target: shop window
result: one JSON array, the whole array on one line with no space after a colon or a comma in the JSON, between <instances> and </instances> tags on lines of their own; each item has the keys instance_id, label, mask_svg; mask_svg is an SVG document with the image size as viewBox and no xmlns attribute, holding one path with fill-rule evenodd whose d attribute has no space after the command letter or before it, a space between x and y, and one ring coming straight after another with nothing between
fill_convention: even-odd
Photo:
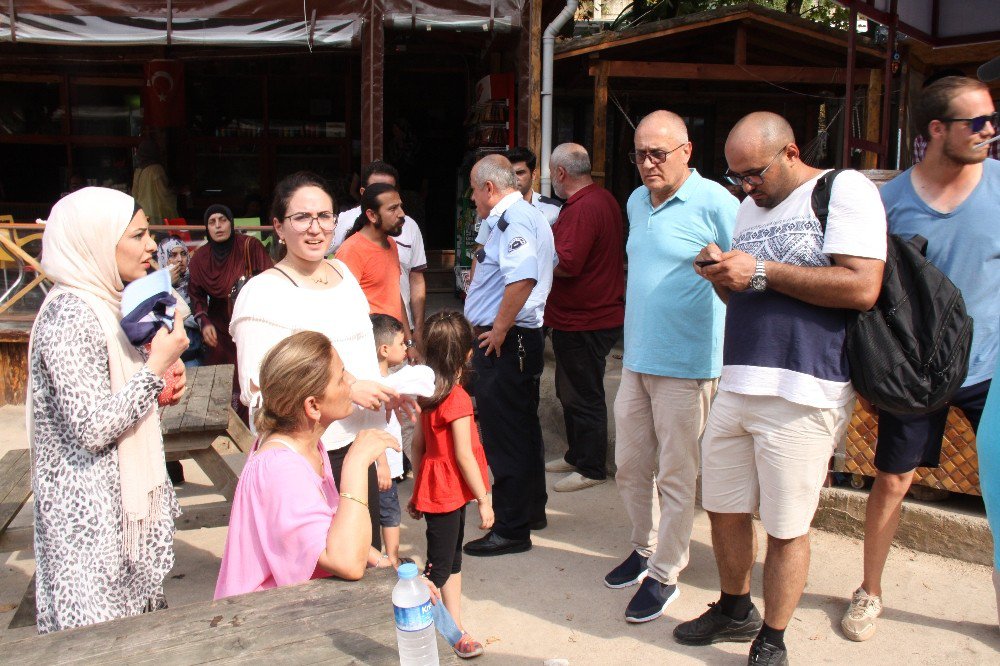
<instances>
[{"instance_id":1,"label":"shop window","mask_svg":"<svg viewBox=\"0 0 1000 666\"><path fill-rule=\"evenodd\" d=\"M61 133L63 112L60 106L59 84L55 82L49 83L30 83L6 81L0 81L0 135L49 135Z\"/></svg>"},{"instance_id":2,"label":"shop window","mask_svg":"<svg viewBox=\"0 0 1000 666\"><path fill-rule=\"evenodd\" d=\"M71 111L72 125L71 130L74 135L104 136L139 136L142 126L143 114L141 104L141 91L139 85L94 85L73 83L71 91L72 106Z\"/></svg>"}]
</instances>

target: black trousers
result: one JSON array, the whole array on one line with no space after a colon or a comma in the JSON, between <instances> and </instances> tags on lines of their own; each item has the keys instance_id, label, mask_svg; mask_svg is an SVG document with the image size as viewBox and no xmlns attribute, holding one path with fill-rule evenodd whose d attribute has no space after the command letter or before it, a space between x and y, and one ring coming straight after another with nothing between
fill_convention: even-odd
<instances>
[{"instance_id":1,"label":"black trousers","mask_svg":"<svg viewBox=\"0 0 1000 666\"><path fill-rule=\"evenodd\" d=\"M368 467L368 494L367 499L372 528L372 547L380 551L382 547L381 536L381 526L379 506L379 495L376 468L374 463ZM328 451L332 474L339 491L341 484L341 479L344 460L351 446L346 446L339 449Z\"/></svg>"},{"instance_id":2,"label":"black trousers","mask_svg":"<svg viewBox=\"0 0 1000 666\"><path fill-rule=\"evenodd\" d=\"M568 445L565 461L576 468L582 476L593 479L605 479L607 475L608 420L604 382L607 356L621 335L623 327L591 331L568 331L552 330L552 343L556 361L555 376L556 394L562 405Z\"/></svg>"},{"instance_id":3,"label":"black trousers","mask_svg":"<svg viewBox=\"0 0 1000 666\"><path fill-rule=\"evenodd\" d=\"M476 374L474 389L486 456L494 477L493 502L495 517L494 531L500 536L511 539L524 539L530 536L529 524L545 517L546 492L544 473L544 450L538 413L539 399L539 384L544 362L543 353L544 338L541 329L514 327L507 334L499 358L492 353L489 357L477 345L474 351L473 366ZM523 350L523 369L519 353L519 343Z\"/></svg>"},{"instance_id":4,"label":"black trousers","mask_svg":"<svg viewBox=\"0 0 1000 666\"><path fill-rule=\"evenodd\" d=\"M466 506L447 513L425 513L427 549L427 562L424 573L439 588L443 587L451 575L461 572Z\"/></svg>"}]
</instances>

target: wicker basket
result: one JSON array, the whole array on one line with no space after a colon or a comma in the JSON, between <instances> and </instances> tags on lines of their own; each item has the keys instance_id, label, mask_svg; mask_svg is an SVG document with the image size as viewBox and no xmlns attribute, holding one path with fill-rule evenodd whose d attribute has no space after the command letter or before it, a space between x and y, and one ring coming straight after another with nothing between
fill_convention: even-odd
<instances>
[{"instance_id":1,"label":"wicker basket","mask_svg":"<svg viewBox=\"0 0 1000 666\"><path fill-rule=\"evenodd\" d=\"M978 462L974 432L969 421L961 411L953 408L949 413L942 447L940 467L936 468L918 468L914 478L915 482L928 487L966 494L981 495L979 483ZM876 416L867 410L859 400L856 404L847 432L843 467L838 470L857 475L875 477L874 457L878 425Z\"/></svg>"}]
</instances>

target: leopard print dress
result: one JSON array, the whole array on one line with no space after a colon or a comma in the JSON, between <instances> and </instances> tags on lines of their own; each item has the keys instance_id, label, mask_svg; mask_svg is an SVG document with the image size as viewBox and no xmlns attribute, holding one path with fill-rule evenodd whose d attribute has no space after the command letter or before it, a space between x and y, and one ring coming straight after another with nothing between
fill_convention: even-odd
<instances>
[{"instance_id":1,"label":"leopard print dress","mask_svg":"<svg viewBox=\"0 0 1000 666\"><path fill-rule=\"evenodd\" d=\"M83 300L72 294L59 295L38 317L29 362L32 389L34 429L33 454L37 620L39 634L100 622L165 607L161 583L173 565L174 518L180 513L173 487L167 479L138 561L130 561L124 556L121 497L116 440L149 409L154 409L165 382L144 367L115 394L111 393L106 340L97 319Z\"/></svg>"}]
</instances>

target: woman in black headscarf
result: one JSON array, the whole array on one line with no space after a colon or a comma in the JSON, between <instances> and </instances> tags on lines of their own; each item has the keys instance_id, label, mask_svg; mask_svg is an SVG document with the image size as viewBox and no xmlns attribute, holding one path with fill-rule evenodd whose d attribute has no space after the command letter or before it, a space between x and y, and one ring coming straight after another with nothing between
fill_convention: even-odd
<instances>
[{"instance_id":1,"label":"woman in black headscarf","mask_svg":"<svg viewBox=\"0 0 1000 666\"><path fill-rule=\"evenodd\" d=\"M239 290L246 281L272 266L273 262L261 242L255 238L235 233L232 212L224 205L214 204L205 211L204 220L207 229L208 243L195 252L190 263L188 292L193 313L200 325L205 349L204 365L234 364L233 407L246 420L246 409L239 401L240 388L236 371L236 348L229 332L232 308Z\"/></svg>"}]
</instances>

